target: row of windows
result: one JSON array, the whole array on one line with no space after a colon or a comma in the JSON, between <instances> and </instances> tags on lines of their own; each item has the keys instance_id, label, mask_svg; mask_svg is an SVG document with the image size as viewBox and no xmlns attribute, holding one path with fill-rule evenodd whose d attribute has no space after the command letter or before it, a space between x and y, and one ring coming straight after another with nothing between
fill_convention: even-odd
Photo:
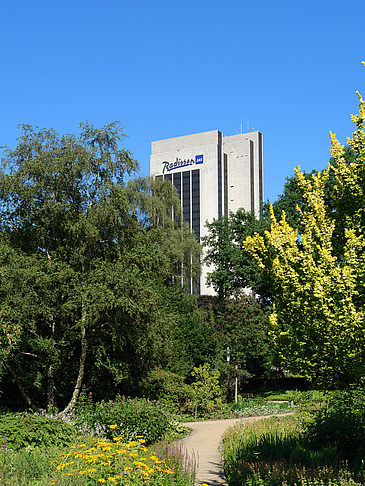
<instances>
[{"instance_id":1,"label":"row of windows","mask_svg":"<svg viewBox=\"0 0 365 486\"><path fill-rule=\"evenodd\" d=\"M193 231L198 241L200 241L200 171L198 168L197 170L187 171L164 175L156 176L156 178L163 178L173 183L176 189L182 203L182 211L183 217Z\"/></svg>"},{"instance_id":2,"label":"row of windows","mask_svg":"<svg viewBox=\"0 0 365 486\"><path fill-rule=\"evenodd\" d=\"M184 220L193 231L198 242L200 242L200 169L190 171L178 172L172 174L168 174L156 176L156 178L163 178L174 184L182 204L182 215ZM193 278L188 276L183 284L190 293L200 294L200 277Z\"/></svg>"}]
</instances>

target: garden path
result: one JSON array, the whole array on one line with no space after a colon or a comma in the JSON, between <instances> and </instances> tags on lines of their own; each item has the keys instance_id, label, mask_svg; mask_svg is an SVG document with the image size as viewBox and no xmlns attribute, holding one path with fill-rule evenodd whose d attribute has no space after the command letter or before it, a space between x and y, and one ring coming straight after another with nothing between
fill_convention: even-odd
<instances>
[{"instance_id":1,"label":"garden path","mask_svg":"<svg viewBox=\"0 0 365 486\"><path fill-rule=\"evenodd\" d=\"M263 417L249 417L245 418L201 421L186 423L185 425L193 430L191 434L180 442L186 449L189 455L195 455L198 461L197 484L201 486L204 482L209 486L228 486L226 480L222 465L221 456L219 448L223 434L227 428L239 422L243 423L262 419Z\"/></svg>"}]
</instances>

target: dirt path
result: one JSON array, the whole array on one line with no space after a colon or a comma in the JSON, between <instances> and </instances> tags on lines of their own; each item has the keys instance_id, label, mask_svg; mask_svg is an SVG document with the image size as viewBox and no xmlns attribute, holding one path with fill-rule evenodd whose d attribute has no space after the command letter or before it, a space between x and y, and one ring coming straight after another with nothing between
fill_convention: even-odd
<instances>
[{"instance_id":1,"label":"dirt path","mask_svg":"<svg viewBox=\"0 0 365 486\"><path fill-rule=\"evenodd\" d=\"M190 455L194 453L198 460L197 484L201 484L205 483L210 486L226 486L227 484L222 465L221 456L219 448L224 431L229 427L239 422L244 423L261 419L265 417L246 417L248 418L231 419L211 421L190 422L184 425L192 429L192 434L181 441L182 444Z\"/></svg>"}]
</instances>

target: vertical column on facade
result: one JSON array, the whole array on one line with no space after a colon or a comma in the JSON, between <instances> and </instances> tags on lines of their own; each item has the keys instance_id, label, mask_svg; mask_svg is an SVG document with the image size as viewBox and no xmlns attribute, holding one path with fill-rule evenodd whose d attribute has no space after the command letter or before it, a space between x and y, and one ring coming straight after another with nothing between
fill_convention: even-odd
<instances>
[{"instance_id":1,"label":"vertical column on facade","mask_svg":"<svg viewBox=\"0 0 365 486\"><path fill-rule=\"evenodd\" d=\"M218 195L217 193L218 199L218 219L222 219L222 152L221 147L219 144L217 148L218 150L217 158L218 160L218 169L217 167L218 173Z\"/></svg>"},{"instance_id":2,"label":"vertical column on facade","mask_svg":"<svg viewBox=\"0 0 365 486\"><path fill-rule=\"evenodd\" d=\"M249 149L250 169L250 182L251 202L251 211L254 212L255 210L255 186L254 179L255 181L254 160L254 142L250 139L249 145Z\"/></svg>"},{"instance_id":3,"label":"vertical column on facade","mask_svg":"<svg viewBox=\"0 0 365 486\"><path fill-rule=\"evenodd\" d=\"M223 179L224 199L224 217L228 218L228 158L226 153L224 153L223 156Z\"/></svg>"},{"instance_id":4,"label":"vertical column on facade","mask_svg":"<svg viewBox=\"0 0 365 486\"><path fill-rule=\"evenodd\" d=\"M185 222L191 227L191 171L182 172L182 199L183 217ZM190 269L191 265L187 265L186 271L185 284L187 289L191 294L191 274Z\"/></svg>"},{"instance_id":5,"label":"vertical column on facade","mask_svg":"<svg viewBox=\"0 0 365 486\"><path fill-rule=\"evenodd\" d=\"M259 202L260 208L259 206L260 215L262 211L263 199L263 137L261 132L259 132L258 135L258 141L259 147L258 145L259 153L259 161L258 159L259 167Z\"/></svg>"},{"instance_id":6,"label":"vertical column on facade","mask_svg":"<svg viewBox=\"0 0 365 486\"><path fill-rule=\"evenodd\" d=\"M173 174L173 185L174 185L179 197L180 201L180 206L181 204L181 172L179 172ZM174 214L174 220L180 223L180 216L176 214Z\"/></svg>"},{"instance_id":7,"label":"vertical column on facade","mask_svg":"<svg viewBox=\"0 0 365 486\"><path fill-rule=\"evenodd\" d=\"M191 196L192 218L192 223L191 228L194 233L199 244L200 242L200 170L196 169L191 172L191 190L192 198ZM197 276L192 279L192 292L195 294L200 294L200 278L201 277Z\"/></svg>"}]
</instances>

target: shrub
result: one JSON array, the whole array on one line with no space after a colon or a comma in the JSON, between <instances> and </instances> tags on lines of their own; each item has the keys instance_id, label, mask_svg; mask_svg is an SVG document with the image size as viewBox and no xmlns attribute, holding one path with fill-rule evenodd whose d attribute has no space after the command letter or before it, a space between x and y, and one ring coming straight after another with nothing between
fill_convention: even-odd
<instances>
[{"instance_id":1,"label":"shrub","mask_svg":"<svg viewBox=\"0 0 365 486\"><path fill-rule=\"evenodd\" d=\"M115 424L120 428L120 432L127 441L138 435L143 435L148 443L153 443L162 438L166 433L170 424L169 416L159 404L151 402L145 399L133 399L117 396L114 401L95 403L89 398L82 397L77 402L72 420L78 426L78 430L111 438L112 432L108 425Z\"/></svg>"},{"instance_id":2,"label":"shrub","mask_svg":"<svg viewBox=\"0 0 365 486\"><path fill-rule=\"evenodd\" d=\"M318 449L325 445L335 446L342 459L353 462L359 454L359 451L365 449L365 394L363 390L352 391L334 391L327 405L313 415L313 420L306 425L306 436L310 442L311 446Z\"/></svg>"},{"instance_id":3,"label":"shrub","mask_svg":"<svg viewBox=\"0 0 365 486\"><path fill-rule=\"evenodd\" d=\"M220 412L222 405L222 391L219 385L220 372L217 370L210 370L210 365L206 363L207 364L194 368L191 374L196 379L192 384L194 391L194 397L195 415L202 416L209 415L215 412Z\"/></svg>"},{"instance_id":4,"label":"shrub","mask_svg":"<svg viewBox=\"0 0 365 486\"><path fill-rule=\"evenodd\" d=\"M2 441L5 440L6 448L10 448L14 450L18 450L25 447L47 447L55 445L64 446L68 444L74 432L74 428L70 425L59 419L50 418L45 416L25 413L23 414L14 414L8 413L0 416L0 437Z\"/></svg>"},{"instance_id":5,"label":"shrub","mask_svg":"<svg viewBox=\"0 0 365 486\"><path fill-rule=\"evenodd\" d=\"M164 370L160 368L156 368L148 373L147 377L142 381L142 392L150 399L158 400L168 405L170 409L177 410L181 412L186 410L194 395L194 391L192 387L184 382L184 377L174 373Z\"/></svg>"}]
</instances>

